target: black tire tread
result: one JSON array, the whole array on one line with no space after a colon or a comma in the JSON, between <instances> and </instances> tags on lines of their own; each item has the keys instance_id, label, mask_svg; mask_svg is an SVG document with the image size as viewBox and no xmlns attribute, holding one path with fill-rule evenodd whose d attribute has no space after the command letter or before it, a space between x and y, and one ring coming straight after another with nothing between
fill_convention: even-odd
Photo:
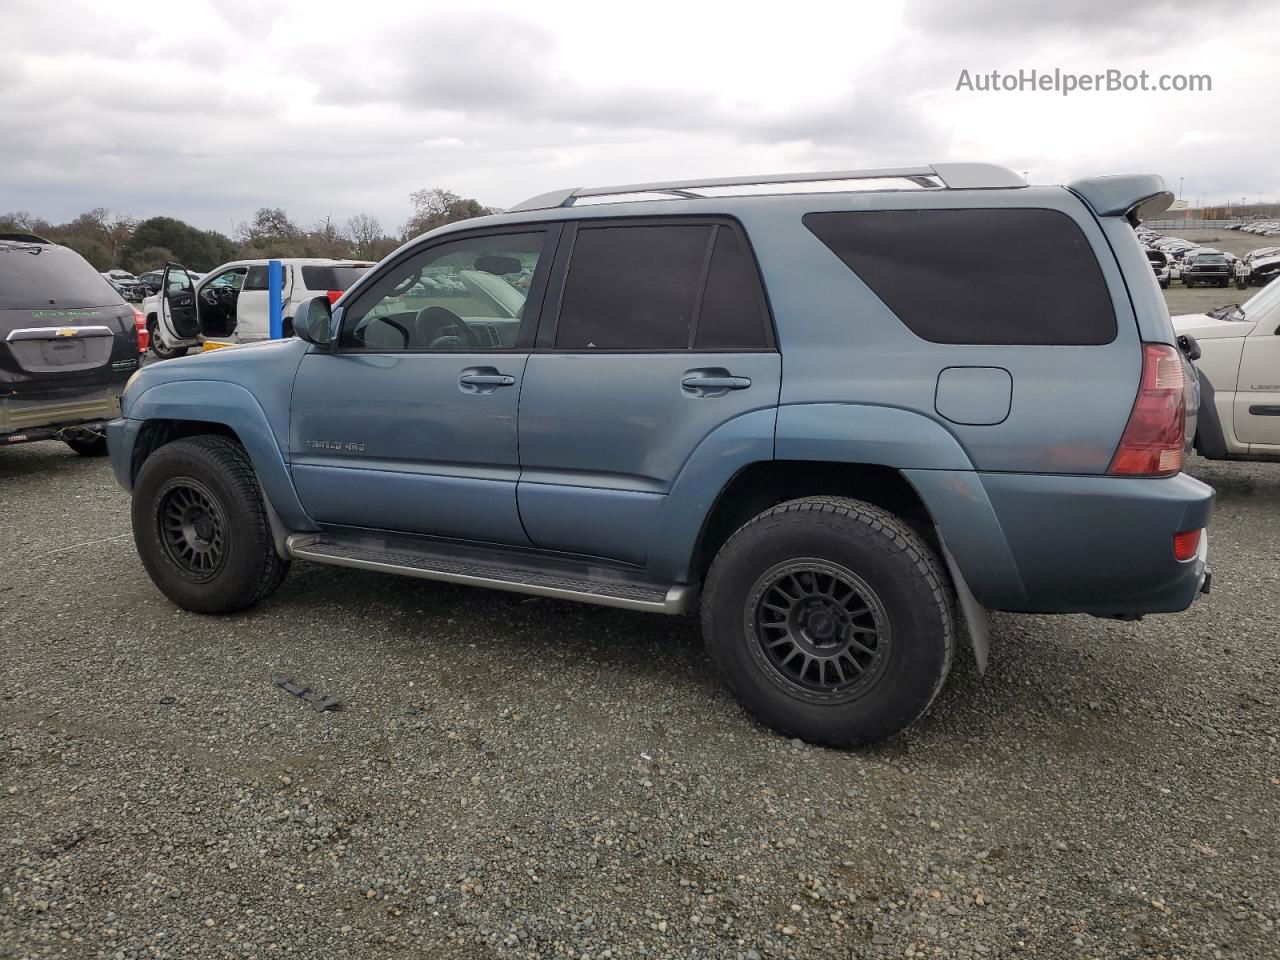
<instances>
[{"instance_id":1,"label":"black tire tread","mask_svg":"<svg viewBox=\"0 0 1280 960\"><path fill-rule=\"evenodd\" d=\"M954 662L956 643L951 584L936 554L916 531L901 518L885 509L865 501L833 495L818 495L782 502L760 513L744 524L725 542L717 556L717 560L732 543L747 531L781 525L798 515L817 515L863 525L884 543L904 555L926 584L944 629L944 661L921 715L927 712L944 686ZM709 636L712 605L703 603L701 617L704 636ZM740 702L747 703L729 676L717 669L721 679ZM716 564L714 560L707 579L713 579ZM794 732L783 728L782 732L790 736Z\"/></svg>"},{"instance_id":2,"label":"black tire tread","mask_svg":"<svg viewBox=\"0 0 1280 960\"><path fill-rule=\"evenodd\" d=\"M290 564L276 552L263 496L251 461L245 449L236 441L220 435L197 435L176 440L160 448L156 453L188 451L198 459L210 461L225 472L226 479L236 489L239 504L249 512L252 541L248 548L262 565L262 574L253 590L243 595L221 612L235 612L255 605L278 588L287 575Z\"/></svg>"}]
</instances>

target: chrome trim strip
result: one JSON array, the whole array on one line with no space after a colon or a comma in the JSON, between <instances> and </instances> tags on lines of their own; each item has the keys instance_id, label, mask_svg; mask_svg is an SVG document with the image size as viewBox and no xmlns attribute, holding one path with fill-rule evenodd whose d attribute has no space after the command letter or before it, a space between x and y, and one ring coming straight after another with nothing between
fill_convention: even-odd
<instances>
[{"instance_id":1,"label":"chrome trim strip","mask_svg":"<svg viewBox=\"0 0 1280 960\"><path fill-rule=\"evenodd\" d=\"M563 599L611 607L672 615L688 613L697 597L697 587L689 585L675 585L669 588L662 602L645 601L593 593L421 568L314 552L308 549L320 540L315 534L293 534L286 539L286 548L291 557L319 563L488 588L523 594Z\"/></svg>"},{"instance_id":2,"label":"chrome trim strip","mask_svg":"<svg viewBox=\"0 0 1280 960\"><path fill-rule=\"evenodd\" d=\"M85 326L78 327L69 325L19 328L11 330L5 338L7 342L52 339L74 339L82 337L90 337L115 336L114 332L108 327L99 325ZM58 336L59 330L75 330L73 334Z\"/></svg>"}]
</instances>

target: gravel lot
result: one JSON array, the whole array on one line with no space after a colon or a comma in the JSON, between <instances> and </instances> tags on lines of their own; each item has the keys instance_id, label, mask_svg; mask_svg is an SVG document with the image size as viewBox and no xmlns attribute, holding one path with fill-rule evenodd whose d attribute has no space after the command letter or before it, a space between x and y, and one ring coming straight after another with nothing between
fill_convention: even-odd
<instances>
[{"instance_id":1,"label":"gravel lot","mask_svg":"<svg viewBox=\"0 0 1280 960\"><path fill-rule=\"evenodd\" d=\"M282 591L248 615L214 619L178 612L151 586L133 552L126 501L103 461L80 460L58 443L0 450L0 728L0 956L9 957L936 957L1276 957L1280 930L1280 710L1280 466L1192 464L1220 493L1211 546L1216 591L1187 614L1127 624L1080 618L995 617L992 667L984 679L964 656L931 714L907 735L874 751L842 753L795 744L755 725L710 677L695 623L295 563ZM320 713L271 682L283 673L345 701L342 711Z\"/></svg>"}]
</instances>

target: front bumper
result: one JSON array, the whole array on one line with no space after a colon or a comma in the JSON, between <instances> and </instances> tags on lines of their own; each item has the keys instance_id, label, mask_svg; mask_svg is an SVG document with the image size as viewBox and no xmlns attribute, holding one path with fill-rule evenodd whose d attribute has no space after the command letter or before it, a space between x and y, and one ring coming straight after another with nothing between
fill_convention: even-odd
<instances>
[{"instance_id":1,"label":"front bumper","mask_svg":"<svg viewBox=\"0 0 1280 960\"><path fill-rule=\"evenodd\" d=\"M125 491L131 491L133 482L133 455L135 443L143 421L120 417L110 421L106 426L107 446L112 469L117 481Z\"/></svg>"}]
</instances>

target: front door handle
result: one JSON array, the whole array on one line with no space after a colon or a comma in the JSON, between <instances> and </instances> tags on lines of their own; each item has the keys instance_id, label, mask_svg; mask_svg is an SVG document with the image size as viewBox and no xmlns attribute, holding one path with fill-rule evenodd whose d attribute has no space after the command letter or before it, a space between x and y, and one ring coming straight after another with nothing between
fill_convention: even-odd
<instances>
[{"instance_id":1,"label":"front door handle","mask_svg":"<svg viewBox=\"0 0 1280 960\"><path fill-rule=\"evenodd\" d=\"M684 390L700 394L708 394L721 395L727 391L747 389L751 386L751 378L730 375L692 374L684 377L680 383Z\"/></svg>"},{"instance_id":2,"label":"front door handle","mask_svg":"<svg viewBox=\"0 0 1280 960\"><path fill-rule=\"evenodd\" d=\"M513 386L517 382L515 377L500 373L496 368L489 366L467 368L461 371L459 378L459 388L462 392L470 394L490 394L500 387Z\"/></svg>"}]
</instances>

